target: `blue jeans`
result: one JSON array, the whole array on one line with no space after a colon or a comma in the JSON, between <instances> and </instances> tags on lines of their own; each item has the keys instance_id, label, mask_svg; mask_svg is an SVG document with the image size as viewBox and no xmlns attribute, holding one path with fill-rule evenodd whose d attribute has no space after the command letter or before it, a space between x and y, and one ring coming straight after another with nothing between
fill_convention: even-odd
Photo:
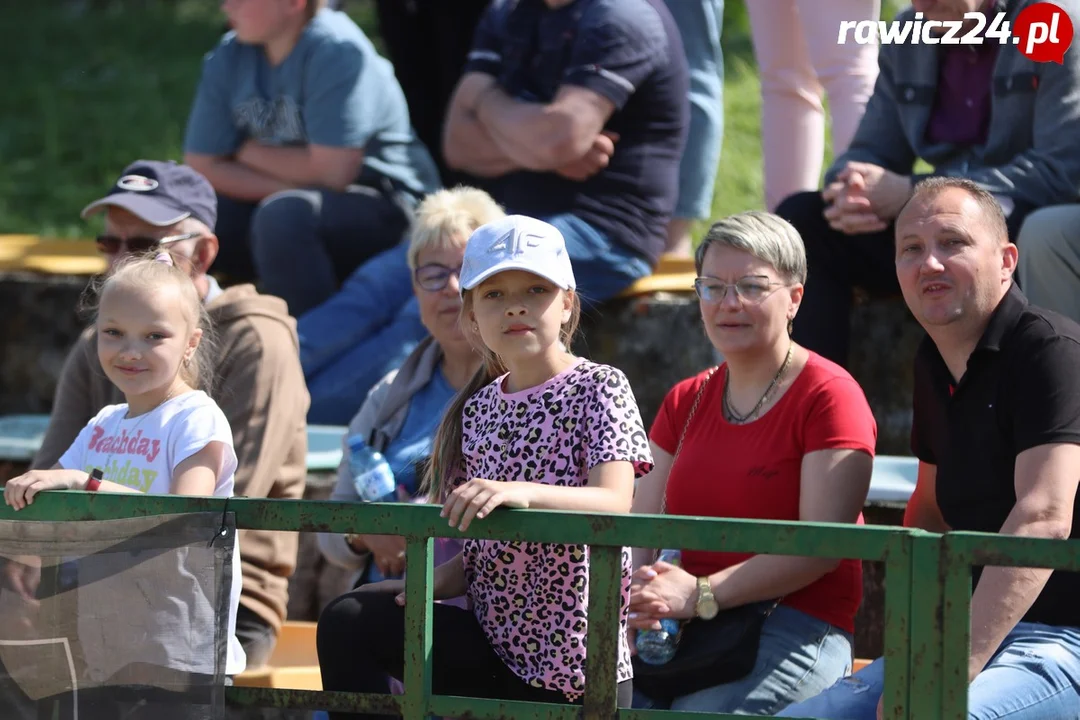
<instances>
[{"instance_id":1,"label":"blue jeans","mask_svg":"<svg viewBox=\"0 0 1080 720\"><path fill-rule=\"evenodd\" d=\"M1063 720L1080 716L1080 630L1033 623L1019 623L1008 635L986 667L969 687L968 718L972 720L988 720L1007 717L1011 720ZM879 659L854 675L843 679L821 694L784 710L778 717L821 718L832 720L875 720L877 704L884 689L884 659Z\"/></svg>"},{"instance_id":2,"label":"blue jeans","mask_svg":"<svg viewBox=\"0 0 1080 720\"><path fill-rule=\"evenodd\" d=\"M724 124L723 95L724 69L720 40L723 24L724 0L665 0L680 32L689 69L690 91L690 121L685 149L680 166L678 199L674 216L683 219L706 219L710 217L716 175L721 153Z\"/></svg>"},{"instance_id":3,"label":"blue jeans","mask_svg":"<svg viewBox=\"0 0 1080 720\"><path fill-rule=\"evenodd\" d=\"M850 672L852 667L852 638L849 633L796 609L779 605L764 623L756 665L750 674L743 679L705 689L676 699L666 708L635 690L634 708L770 716L794 702L816 695Z\"/></svg>"},{"instance_id":4,"label":"blue jeans","mask_svg":"<svg viewBox=\"0 0 1080 720\"><path fill-rule=\"evenodd\" d=\"M573 214L566 213L539 218L557 228L563 235L577 284L577 292L584 304L602 302L614 297L641 278L651 274L652 268L645 258L633 250L609 239L607 235Z\"/></svg>"},{"instance_id":5,"label":"blue jeans","mask_svg":"<svg viewBox=\"0 0 1080 720\"><path fill-rule=\"evenodd\" d=\"M308 421L314 424L346 425L360 408L371 388L389 372L397 368L428 333L420 320L418 303L413 293L407 259L408 244L404 242L379 254L355 270L336 295L299 318L300 357L311 399Z\"/></svg>"}]
</instances>

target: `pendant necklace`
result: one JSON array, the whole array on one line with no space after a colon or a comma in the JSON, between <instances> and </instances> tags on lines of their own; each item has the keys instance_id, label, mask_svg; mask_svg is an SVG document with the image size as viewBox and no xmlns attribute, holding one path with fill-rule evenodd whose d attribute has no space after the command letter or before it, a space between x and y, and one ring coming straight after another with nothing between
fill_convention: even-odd
<instances>
[{"instance_id":1,"label":"pendant necklace","mask_svg":"<svg viewBox=\"0 0 1080 720\"><path fill-rule=\"evenodd\" d=\"M740 416L731 406L729 394L730 382L730 371L726 368L725 375L725 383L722 398L723 409L729 420L736 424L744 423L754 416L762 407L775 387L781 379L789 366L793 356L794 343L790 343L785 360L761 397L749 413Z\"/></svg>"}]
</instances>

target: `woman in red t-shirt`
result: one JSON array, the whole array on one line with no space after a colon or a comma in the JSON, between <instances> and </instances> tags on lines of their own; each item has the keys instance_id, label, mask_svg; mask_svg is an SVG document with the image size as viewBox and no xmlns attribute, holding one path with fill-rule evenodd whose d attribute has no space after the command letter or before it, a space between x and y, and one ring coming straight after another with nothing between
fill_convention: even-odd
<instances>
[{"instance_id":1,"label":"woman in red t-shirt","mask_svg":"<svg viewBox=\"0 0 1080 720\"><path fill-rule=\"evenodd\" d=\"M794 227L775 215L748 211L714 223L696 253L697 289L706 335L727 361L716 369L680 382L668 394L650 431L655 469L640 480L632 512L810 522L859 523L870 483L877 426L860 386L843 368L792 342L789 331L802 297L806 273L805 247ZM764 623L755 665L747 676L670 698L636 692L635 707L662 707L678 710L769 715L821 691L851 671L853 619L861 600L862 581L860 561L696 551L683 551L680 566L653 561L653 551L638 550L631 602L631 625L639 629L658 626L658 618L706 618L722 610L783 598ZM695 621L684 624L684 638L695 631Z\"/></svg>"}]
</instances>

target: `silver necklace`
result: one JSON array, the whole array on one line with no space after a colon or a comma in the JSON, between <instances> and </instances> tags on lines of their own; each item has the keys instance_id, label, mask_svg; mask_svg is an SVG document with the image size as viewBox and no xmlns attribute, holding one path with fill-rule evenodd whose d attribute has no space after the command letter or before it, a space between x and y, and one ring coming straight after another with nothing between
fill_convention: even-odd
<instances>
[{"instance_id":1,"label":"silver necklace","mask_svg":"<svg viewBox=\"0 0 1080 720\"><path fill-rule=\"evenodd\" d=\"M730 383L730 370L725 368L725 382L722 397L723 410L728 417L729 421L739 424L744 423L757 414L790 365L793 355L794 343L789 343L789 348L785 359L778 371L760 398L749 413L742 415L737 414L731 405L729 393Z\"/></svg>"}]
</instances>

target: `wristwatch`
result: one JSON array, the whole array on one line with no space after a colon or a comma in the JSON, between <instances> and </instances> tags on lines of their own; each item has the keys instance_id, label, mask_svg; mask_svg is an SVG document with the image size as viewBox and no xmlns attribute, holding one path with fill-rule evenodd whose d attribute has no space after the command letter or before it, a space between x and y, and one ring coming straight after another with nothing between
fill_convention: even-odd
<instances>
[{"instance_id":1,"label":"wristwatch","mask_svg":"<svg viewBox=\"0 0 1080 720\"><path fill-rule=\"evenodd\" d=\"M697 581L698 590L698 594L695 611L696 616L705 620L711 620L719 613L719 606L711 587L708 577L699 577Z\"/></svg>"}]
</instances>

